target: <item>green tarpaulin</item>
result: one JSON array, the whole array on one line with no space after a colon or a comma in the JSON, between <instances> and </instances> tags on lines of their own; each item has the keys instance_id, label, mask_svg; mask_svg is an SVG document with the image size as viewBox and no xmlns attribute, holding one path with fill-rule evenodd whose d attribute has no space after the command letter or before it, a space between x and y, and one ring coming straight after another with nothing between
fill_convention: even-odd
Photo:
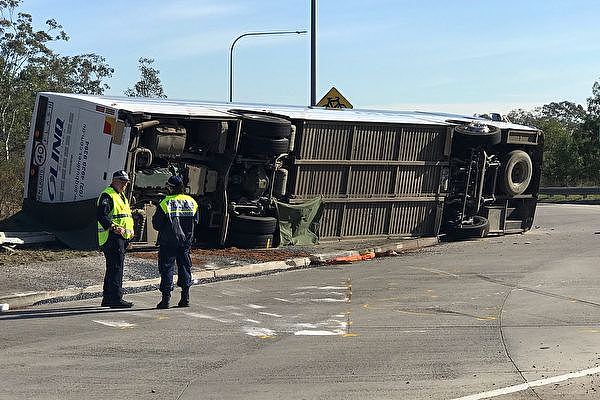
<instances>
[{"instance_id":1,"label":"green tarpaulin","mask_svg":"<svg viewBox=\"0 0 600 400\"><path fill-rule=\"evenodd\" d=\"M291 205L286 203L276 202L279 217L280 237L280 245L313 245L318 243L320 234L319 230L321 217L323 212L323 202L321 196L303 203Z\"/></svg>"}]
</instances>

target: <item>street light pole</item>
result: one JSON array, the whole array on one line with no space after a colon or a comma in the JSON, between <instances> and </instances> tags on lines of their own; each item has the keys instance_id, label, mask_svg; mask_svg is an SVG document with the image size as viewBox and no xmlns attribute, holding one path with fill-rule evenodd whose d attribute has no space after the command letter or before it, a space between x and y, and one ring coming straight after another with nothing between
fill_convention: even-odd
<instances>
[{"instance_id":1,"label":"street light pole","mask_svg":"<svg viewBox=\"0 0 600 400\"><path fill-rule=\"evenodd\" d=\"M308 32L305 30L298 30L296 31L279 31L257 32L253 32L245 33L235 38L231 45L230 50L230 57L229 80L229 102L232 102L233 96L233 55L234 47L237 41L242 38L248 36L271 35L294 34L303 34Z\"/></svg>"}]
</instances>

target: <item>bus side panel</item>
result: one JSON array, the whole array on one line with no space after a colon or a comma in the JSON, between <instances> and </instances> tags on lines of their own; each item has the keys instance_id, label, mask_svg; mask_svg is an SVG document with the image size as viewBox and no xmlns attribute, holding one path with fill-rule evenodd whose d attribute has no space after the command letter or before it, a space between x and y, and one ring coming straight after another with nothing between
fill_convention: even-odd
<instances>
[{"instance_id":1,"label":"bus side panel","mask_svg":"<svg viewBox=\"0 0 600 400\"><path fill-rule=\"evenodd\" d=\"M39 180L39 168L44 164L46 156L46 147L43 141L43 135L48 133L44 128L46 121L46 115L48 108L48 96L37 95L35 107L33 112L29 135L26 145L25 154L26 158L25 162L24 181L24 199L36 199Z\"/></svg>"},{"instance_id":2,"label":"bus side panel","mask_svg":"<svg viewBox=\"0 0 600 400\"><path fill-rule=\"evenodd\" d=\"M420 125L327 121L297 121L297 132L288 188L290 203L298 203L319 196L324 200L324 211L321 223L321 238L326 239L402 236L435 236L439 231L449 165L447 147L449 131L444 125Z\"/></svg>"},{"instance_id":3,"label":"bus side panel","mask_svg":"<svg viewBox=\"0 0 600 400\"><path fill-rule=\"evenodd\" d=\"M124 133L124 126L115 120L116 110L108 110L93 103L61 97L49 96L44 101L44 96L40 96L34 117L34 121L30 135L32 160L28 165L29 178L26 191L29 199L47 203L76 202L95 198L109 184L113 169L123 169L127 150L128 132Z\"/></svg>"}]
</instances>

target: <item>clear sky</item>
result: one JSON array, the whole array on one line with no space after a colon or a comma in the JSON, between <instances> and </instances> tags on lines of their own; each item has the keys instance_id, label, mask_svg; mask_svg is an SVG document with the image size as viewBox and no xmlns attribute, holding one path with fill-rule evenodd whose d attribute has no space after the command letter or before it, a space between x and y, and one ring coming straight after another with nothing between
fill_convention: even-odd
<instances>
[{"instance_id":1,"label":"clear sky","mask_svg":"<svg viewBox=\"0 0 600 400\"><path fill-rule=\"evenodd\" d=\"M317 61L317 99L333 85L357 108L412 109L465 113L486 112L504 112L516 108L530 108L553 101L570 100L584 105L594 82L600 79L600 0L318 0ZM168 98L228 101L229 79L229 49L234 38L245 32L310 29L310 0L23 0L23 9L31 14L39 27L48 18L55 18L71 37L69 43L55 47L60 53L70 55L92 52L102 55L115 70L107 94L119 95L138 78L137 59L143 56L155 59ZM234 101L305 105L310 101L310 35L244 37L235 46Z\"/></svg>"}]
</instances>

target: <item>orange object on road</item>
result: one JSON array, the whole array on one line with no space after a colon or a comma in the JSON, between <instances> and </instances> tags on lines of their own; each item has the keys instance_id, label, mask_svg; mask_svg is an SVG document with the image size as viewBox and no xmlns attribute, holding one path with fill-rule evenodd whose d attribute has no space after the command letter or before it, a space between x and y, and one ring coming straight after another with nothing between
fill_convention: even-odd
<instances>
[{"instance_id":1,"label":"orange object on road","mask_svg":"<svg viewBox=\"0 0 600 400\"><path fill-rule=\"evenodd\" d=\"M373 252L366 252L368 253L360 254L354 254L347 256L343 256L337 257L333 259L328 262L330 264L345 264L354 262L359 261L370 260L375 258L375 253Z\"/></svg>"}]
</instances>

